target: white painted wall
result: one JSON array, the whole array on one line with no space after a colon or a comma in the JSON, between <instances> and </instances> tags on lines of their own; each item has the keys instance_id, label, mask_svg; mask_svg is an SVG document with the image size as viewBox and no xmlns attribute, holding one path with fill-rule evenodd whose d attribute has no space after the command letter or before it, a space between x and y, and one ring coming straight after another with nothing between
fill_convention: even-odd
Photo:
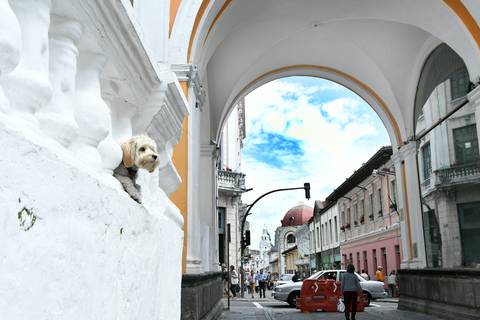
<instances>
[{"instance_id":1,"label":"white painted wall","mask_svg":"<svg viewBox=\"0 0 480 320\"><path fill-rule=\"evenodd\" d=\"M125 192L111 187L92 173L79 169L74 159L50 142L36 135L26 135L12 128L11 122L2 117L0 123L0 144L3 148L0 163L0 300L1 319L42 319L180 319L179 305L181 272L181 246L183 234L182 227L183 222L178 210L158 186L158 176L141 172L140 182L144 191L145 205L136 204ZM28 208L38 219L27 232L19 224L18 213L24 207ZM31 223L27 218L26 225Z\"/></svg>"}]
</instances>

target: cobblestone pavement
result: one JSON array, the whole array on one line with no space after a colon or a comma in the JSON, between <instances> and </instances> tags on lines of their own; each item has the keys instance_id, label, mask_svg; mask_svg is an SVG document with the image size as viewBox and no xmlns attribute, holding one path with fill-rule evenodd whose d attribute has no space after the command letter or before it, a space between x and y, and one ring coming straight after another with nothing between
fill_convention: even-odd
<instances>
[{"instance_id":1,"label":"cobblestone pavement","mask_svg":"<svg viewBox=\"0 0 480 320\"><path fill-rule=\"evenodd\" d=\"M325 313L321 312L309 313L302 313L297 309L291 307L287 304L270 298L264 299L246 299L236 298L231 300L230 310L225 309L221 317L222 320L284 320L303 319L307 320L312 319L341 320L345 319L343 314L339 313ZM356 319L359 320L433 320L438 318L409 311L397 310L397 304L393 301L385 300L387 301L378 301L372 302L371 306L365 309L365 312L358 313ZM227 300L224 299L225 307L227 307Z\"/></svg>"}]
</instances>

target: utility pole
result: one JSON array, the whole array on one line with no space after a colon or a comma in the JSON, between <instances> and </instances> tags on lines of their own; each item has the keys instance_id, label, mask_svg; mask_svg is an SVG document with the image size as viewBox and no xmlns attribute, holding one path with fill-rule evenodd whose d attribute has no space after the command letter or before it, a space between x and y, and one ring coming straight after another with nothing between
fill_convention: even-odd
<instances>
[{"instance_id":1,"label":"utility pole","mask_svg":"<svg viewBox=\"0 0 480 320\"><path fill-rule=\"evenodd\" d=\"M249 215L252 208L259 200L268 195L274 193L284 191L296 190L303 189L305 190L305 197L308 201L310 198L310 183L304 183L304 187L286 188L272 190L264 194L259 197L251 204L247 206L248 208L245 214L242 218L241 225L241 258L240 275L241 283L240 281L241 293L241 297L244 298L244 284L245 280L244 263L244 252L247 245L244 238L244 230L247 216Z\"/></svg>"}]
</instances>

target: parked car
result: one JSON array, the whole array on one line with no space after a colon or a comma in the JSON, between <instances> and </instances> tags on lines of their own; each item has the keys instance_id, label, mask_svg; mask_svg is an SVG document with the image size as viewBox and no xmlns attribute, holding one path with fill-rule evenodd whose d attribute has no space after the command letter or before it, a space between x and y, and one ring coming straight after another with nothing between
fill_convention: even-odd
<instances>
[{"instance_id":1,"label":"parked car","mask_svg":"<svg viewBox=\"0 0 480 320\"><path fill-rule=\"evenodd\" d=\"M291 282L280 285L277 285L272 292L274 299L286 302L292 306L296 306L296 301L300 296L300 292L303 282ZM369 305L371 300L387 297L388 295L384 288L384 283L382 282L370 280L366 280L357 273L355 273L359 280L364 293L366 294L368 299L367 306ZM346 270L324 270L316 273L309 277L308 279L332 279L341 282L342 277Z\"/></svg>"},{"instance_id":2,"label":"parked car","mask_svg":"<svg viewBox=\"0 0 480 320\"><path fill-rule=\"evenodd\" d=\"M294 275L295 274L282 274L276 282L274 287L285 284L289 283L293 283L292 279Z\"/></svg>"}]
</instances>

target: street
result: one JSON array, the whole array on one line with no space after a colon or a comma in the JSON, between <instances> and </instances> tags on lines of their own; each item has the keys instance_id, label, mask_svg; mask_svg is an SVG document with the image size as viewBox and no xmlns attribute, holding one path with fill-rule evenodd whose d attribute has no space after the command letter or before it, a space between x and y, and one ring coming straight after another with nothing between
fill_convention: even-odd
<instances>
[{"instance_id":1,"label":"street","mask_svg":"<svg viewBox=\"0 0 480 320\"><path fill-rule=\"evenodd\" d=\"M220 319L225 320L279 320L302 319L344 319L344 315L340 313L324 313L320 312L312 313L303 313L296 309L291 307L286 303L269 298L263 299L248 299L236 298L231 300L230 310L226 309L228 300L224 299L225 309ZM397 310L397 303L393 302L375 301L363 312L357 314L357 319L362 320L381 320L379 319L398 320L404 319L413 320L433 320L438 318L408 311Z\"/></svg>"}]
</instances>

